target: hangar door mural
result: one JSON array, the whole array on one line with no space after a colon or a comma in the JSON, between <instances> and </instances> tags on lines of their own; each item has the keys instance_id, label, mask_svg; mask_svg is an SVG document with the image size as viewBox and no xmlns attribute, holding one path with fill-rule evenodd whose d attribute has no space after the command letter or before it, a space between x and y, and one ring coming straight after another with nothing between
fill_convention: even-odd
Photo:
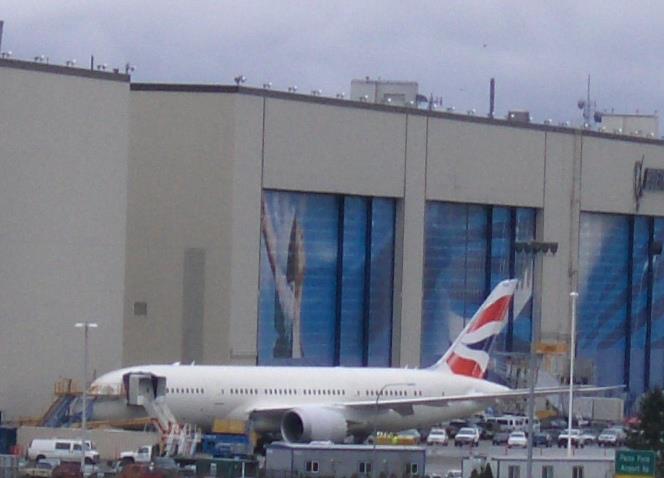
<instances>
[{"instance_id":1,"label":"hangar door mural","mask_svg":"<svg viewBox=\"0 0 664 478\"><path fill-rule=\"evenodd\" d=\"M524 352L529 350L532 314L532 261L524 254L515 254L515 241L529 241L535 238L535 209L431 201L426 204L425 236L421 365L428 366L438 360L484 300L493 287L502 280L515 277L522 281L515 295L508 325L496 344L498 349L510 352Z\"/></svg>"},{"instance_id":2,"label":"hangar door mural","mask_svg":"<svg viewBox=\"0 0 664 478\"><path fill-rule=\"evenodd\" d=\"M377 366L389 366L391 357L395 203L393 199L383 198L291 192L269 190L263 192L261 223L259 313L258 330L258 364Z\"/></svg>"},{"instance_id":3,"label":"hangar door mural","mask_svg":"<svg viewBox=\"0 0 664 478\"><path fill-rule=\"evenodd\" d=\"M664 386L664 267L661 263L664 238L664 218L582 212L581 217L579 265L579 315L577 356L580 357L578 375L585 381L605 385L627 384L628 397L632 405L645 389Z\"/></svg>"}]
</instances>

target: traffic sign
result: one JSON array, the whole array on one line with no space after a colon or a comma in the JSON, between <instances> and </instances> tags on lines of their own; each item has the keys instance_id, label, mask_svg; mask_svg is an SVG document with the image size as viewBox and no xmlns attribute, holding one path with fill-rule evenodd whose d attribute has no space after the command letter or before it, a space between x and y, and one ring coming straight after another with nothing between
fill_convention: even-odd
<instances>
[{"instance_id":1,"label":"traffic sign","mask_svg":"<svg viewBox=\"0 0 664 478\"><path fill-rule=\"evenodd\" d=\"M617 450L615 456L615 472L616 478L632 478L653 477L655 474L656 458L654 451L644 450Z\"/></svg>"}]
</instances>

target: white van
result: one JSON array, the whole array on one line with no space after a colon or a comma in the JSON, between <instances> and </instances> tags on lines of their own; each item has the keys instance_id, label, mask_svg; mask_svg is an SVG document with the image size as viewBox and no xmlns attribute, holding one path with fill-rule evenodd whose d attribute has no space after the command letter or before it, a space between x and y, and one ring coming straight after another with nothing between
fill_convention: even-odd
<instances>
[{"instance_id":1,"label":"white van","mask_svg":"<svg viewBox=\"0 0 664 478\"><path fill-rule=\"evenodd\" d=\"M500 431L508 432L517 431L527 431L528 427L528 417L515 415L504 415L502 416L486 418L489 423L494 423ZM533 429L536 433L540 431L540 420L535 416L533 423Z\"/></svg>"},{"instance_id":2,"label":"white van","mask_svg":"<svg viewBox=\"0 0 664 478\"><path fill-rule=\"evenodd\" d=\"M56 458L62 461L80 461L81 457L81 439L72 439L54 438L52 439L33 439L27 451L27 455L28 459L38 461L44 458ZM99 460L99 455L93 442L87 440L84 442L85 450L85 463L95 463Z\"/></svg>"}]
</instances>

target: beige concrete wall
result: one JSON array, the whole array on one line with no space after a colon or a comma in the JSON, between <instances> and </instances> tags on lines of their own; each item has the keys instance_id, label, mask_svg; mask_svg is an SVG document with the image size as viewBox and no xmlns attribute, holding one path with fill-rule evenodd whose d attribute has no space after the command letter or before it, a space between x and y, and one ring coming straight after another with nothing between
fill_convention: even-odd
<instances>
[{"instance_id":1,"label":"beige concrete wall","mask_svg":"<svg viewBox=\"0 0 664 478\"><path fill-rule=\"evenodd\" d=\"M255 363L261 175L262 115L263 100L258 97L195 92L185 93L133 91L131 105L131 140L128 230L127 292L125 301L124 364L171 362L194 358L198 363ZM193 350L183 350L183 338L190 319L183 308L183 260L186 249L201 249L205 256L203 314L200 346ZM133 304L138 301L148 304L148 317L134 315Z\"/></svg>"},{"instance_id":2,"label":"beige concrete wall","mask_svg":"<svg viewBox=\"0 0 664 478\"><path fill-rule=\"evenodd\" d=\"M664 169L664 147L643 143L614 140L605 140L594 137L583 137L582 189L582 211L609 212L628 214L636 213L633 182L634 172L634 163L644 158L644 167ZM644 192L638 214L664 216L664 193L658 192Z\"/></svg>"},{"instance_id":3,"label":"beige concrete wall","mask_svg":"<svg viewBox=\"0 0 664 478\"><path fill-rule=\"evenodd\" d=\"M578 222L578 206L572 204L573 185L575 180L575 135L548 132L546 136L545 167L543 189L544 196L543 209L539 211L540 220L538 224L538 240L558 243L558 252L554 255L543 255L541 259L542 272L540 281L541 331L542 340L549 342L567 341L569 337L569 317L568 308L571 285L571 254L577 255L576 250L572 251L573 236L578 235L578 229L572 226Z\"/></svg>"},{"instance_id":4,"label":"beige concrete wall","mask_svg":"<svg viewBox=\"0 0 664 478\"><path fill-rule=\"evenodd\" d=\"M277 99L268 99L266 104L265 145L265 156L263 183L263 188L350 194L370 196L402 197L404 188L405 114L400 114Z\"/></svg>"},{"instance_id":5,"label":"beige concrete wall","mask_svg":"<svg viewBox=\"0 0 664 478\"><path fill-rule=\"evenodd\" d=\"M0 407L8 417L42 414L51 402L54 382L60 377L82 378L82 330L73 327L76 322L88 320L99 323L99 328L90 332L90 373L100 374L121 364L126 222L126 191L128 136L128 83L21 69L4 66L0 68L0 333Z\"/></svg>"},{"instance_id":6,"label":"beige concrete wall","mask_svg":"<svg viewBox=\"0 0 664 478\"><path fill-rule=\"evenodd\" d=\"M427 199L434 200L488 204L499 204L541 208L543 199L542 189L544 169L544 133L536 130L435 118L431 118L429 123L426 189Z\"/></svg>"},{"instance_id":7,"label":"beige concrete wall","mask_svg":"<svg viewBox=\"0 0 664 478\"><path fill-rule=\"evenodd\" d=\"M232 184L227 166L232 153L232 138L233 98L226 95L132 91L131 96L131 135L129 173L126 289L124 327L124 364L166 363L182 360L183 304L183 259L187 248L201 248L205 253L204 327L223 355L228 349L228 340L224 328L229 319L223 308L224 277L230 261L225 245L231 211L229 188ZM134 316L133 302L147 302L148 316Z\"/></svg>"},{"instance_id":8,"label":"beige concrete wall","mask_svg":"<svg viewBox=\"0 0 664 478\"><path fill-rule=\"evenodd\" d=\"M232 191L230 221L224 224L227 234L225 247L230 255L224 287L227 294L224 309L228 318L229 359L231 363L244 364L256 364L260 240L261 193L263 118L264 99L254 96L236 96L235 101L233 131L232 176L226 175L226 179L231 179L231 184L226 187ZM214 344L210 344L210 350L205 355L219 360L223 357L214 351Z\"/></svg>"},{"instance_id":9,"label":"beige concrete wall","mask_svg":"<svg viewBox=\"0 0 664 478\"><path fill-rule=\"evenodd\" d=\"M395 286L394 318L395 328L398 328L399 341L393 341L394 354L398 353L398 360L393 361L394 365L417 367L420 362L421 329L423 289L422 279L423 275L424 243L425 183L427 159L427 118L419 116L409 116L407 123L407 145L405 159L405 190L396 225L395 272Z\"/></svg>"}]
</instances>

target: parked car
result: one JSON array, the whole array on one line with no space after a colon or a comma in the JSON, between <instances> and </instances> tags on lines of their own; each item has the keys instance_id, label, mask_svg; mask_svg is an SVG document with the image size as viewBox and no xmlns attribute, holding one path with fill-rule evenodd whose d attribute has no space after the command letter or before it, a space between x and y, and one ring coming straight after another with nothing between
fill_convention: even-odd
<instances>
[{"instance_id":1,"label":"parked car","mask_svg":"<svg viewBox=\"0 0 664 478\"><path fill-rule=\"evenodd\" d=\"M81 468L79 463L71 462L63 462L54 468L50 478L84 478Z\"/></svg>"},{"instance_id":2,"label":"parked car","mask_svg":"<svg viewBox=\"0 0 664 478\"><path fill-rule=\"evenodd\" d=\"M511 433L505 432L498 432L494 434L492 441L493 446L494 445L506 445L508 441L510 434Z\"/></svg>"},{"instance_id":3,"label":"parked car","mask_svg":"<svg viewBox=\"0 0 664 478\"><path fill-rule=\"evenodd\" d=\"M442 445L447 446L449 441L447 433L444 428L432 428L427 438L427 445Z\"/></svg>"},{"instance_id":4,"label":"parked car","mask_svg":"<svg viewBox=\"0 0 664 478\"><path fill-rule=\"evenodd\" d=\"M464 427L459 430L454 439L455 446L462 446L467 444L473 446L479 446L480 435L478 429L473 427Z\"/></svg>"},{"instance_id":5,"label":"parked car","mask_svg":"<svg viewBox=\"0 0 664 478\"><path fill-rule=\"evenodd\" d=\"M170 457L155 457L152 462L153 467L165 470L179 471L180 467L174 459Z\"/></svg>"},{"instance_id":6,"label":"parked car","mask_svg":"<svg viewBox=\"0 0 664 478\"><path fill-rule=\"evenodd\" d=\"M549 421L548 426L550 428L558 430L562 430L568 427L568 423L566 420L558 418L559 419L553 419Z\"/></svg>"},{"instance_id":7,"label":"parked car","mask_svg":"<svg viewBox=\"0 0 664 478\"><path fill-rule=\"evenodd\" d=\"M480 438L483 440L492 440L496 432L499 430L497 424L490 422L484 422L478 426L480 433Z\"/></svg>"},{"instance_id":8,"label":"parked car","mask_svg":"<svg viewBox=\"0 0 664 478\"><path fill-rule=\"evenodd\" d=\"M176 470L167 470L156 467L154 465L141 463L142 464L129 464L123 468L121 472L117 477L120 478L175 478L179 476Z\"/></svg>"},{"instance_id":9,"label":"parked car","mask_svg":"<svg viewBox=\"0 0 664 478\"><path fill-rule=\"evenodd\" d=\"M508 448L516 447L520 447L524 448L528 446L528 441L525 432L521 431L514 431L510 433L507 443Z\"/></svg>"},{"instance_id":10,"label":"parked car","mask_svg":"<svg viewBox=\"0 0 664 478\"><path fill-rule=\"evenodd\" d=\"M447 433L449 438L454 438L458 432L461 428L468 427L468 423L464 420L453 420L449 422L446 428Z\"/></svg>"},{"instance_id":11,"label":"parked car","mask_svg":"<svg viewBox=\"0 0 664 478\"><path fill-rule=\"evenodd\" d=\"M596 442L597 437L592 431L586 430L582 430L581 433L581 441L584 446L592 444Z\"/></svg>"},{"instance_id":12,"label":"parked car","mask_svg":"<svg viewBox=\"0 0 664 478\"><path fill-rule=\"evenodd\" d=\"M60 460L56 459L50 459L44 458L36 463L34 466L26 467L22 469L20 474L23 476L35 478L50 478L54 469L60 464Z\"/></svg>"},{"instance_id":13,"label":"parked car","mask_svg":"<svg viewBox=\"0 0 664 478\"><path fill-rule=\"evenodd\" d=\"M568 437L570 437L572 446L577 447L584 447L585 443L581 430L577 429L571 429L571 434L566 430L560 433L558 437L558 448L566 447L568 442Z\"/></svg>"},{"instance_id":14,"label":"parked car","mask_svg":"<svg viewBox=\"0 0 664 478\"><path fill-rule=\"evenodd\" d=\"M421 439L421 435L418 430L414 429L410 429L399 432L396 437L396 442L399 444L406 445L411 444L416 445L420 443Z\"/></svg>"},{"instance_id":15,"label":"parked car","mask_svg":"<svg viewBox=\"0 0 664 478\"><path fill-rule=\"evenodd\" d=\"M550 447L552 446L553 440L552 435L547 432L541 432L533 434L533 446L537 446Z\"/></svg>"},{"instance_id":16,"label":"parked car","mask_svg":"<svg viewBox=\"0 0 664 478\"><path fill-rule=\"evenodd\" d=\"M626 434L622 428L614 427L616 428L608 428L603 430L597 438L597 442L599 446L608 446L616 447L624 445L626 438Z\"/></svg>"}]
</instances>

